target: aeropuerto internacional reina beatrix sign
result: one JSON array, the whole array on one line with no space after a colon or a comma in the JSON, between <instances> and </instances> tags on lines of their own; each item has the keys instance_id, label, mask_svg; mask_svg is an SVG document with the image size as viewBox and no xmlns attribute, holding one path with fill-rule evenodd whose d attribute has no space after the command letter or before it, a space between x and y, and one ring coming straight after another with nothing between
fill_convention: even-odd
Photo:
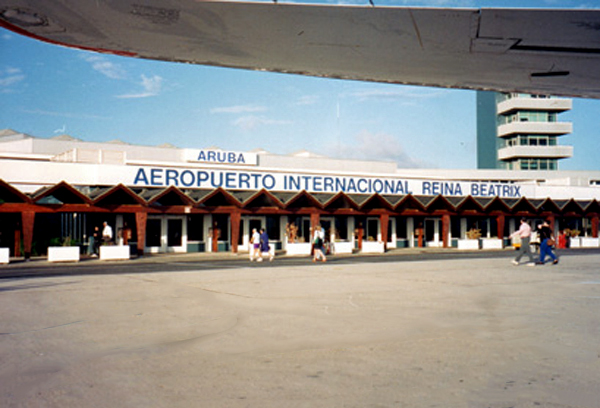
<instances>
[{"instance_id":1,"label":"aeropuerto internacional reina beatrix sign","mask_svg":"<svg viewBox=\"0 0 600 408\"><path fill-rule=\"evenodd\" d=\"M261 190L293 192L303 190L313 193L327 193L368 194L401 195L411 194L418 195L430 195L488 197L519 198L526 195L525 189L529 186L515 184L465 181L409 179L383 176L361 176L321 175L279 172L214 169L191 169L152 167L137 167L131 185L136 186L159 187L175 186L181 188L215 189L220 187L227 190Z\"/></svg>"}]
</instances>

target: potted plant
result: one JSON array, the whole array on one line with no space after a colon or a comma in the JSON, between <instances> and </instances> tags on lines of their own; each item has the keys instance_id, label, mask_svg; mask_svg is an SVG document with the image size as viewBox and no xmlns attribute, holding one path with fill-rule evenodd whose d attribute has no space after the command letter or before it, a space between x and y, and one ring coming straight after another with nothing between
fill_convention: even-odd
<instances>
[{"instance_id":1,"label":"potted plant","mask_svg":"<svg viewBox=\"0 0 600 408\"><path fill-rule=\"evenodd\" d=\"M80 259L80 247L77 245L73 245L71 237L66 237L62 240L59 238L52 239L48 248L48 262L78 262Z\"/></svg>"},{"instance_id":2,"label":"potted plant","mask_svg":"<svg viewBox=\"0 0 600 408\"><path fill-rule=\"evenodd\" d=\"M465 250L472 250L480 248L479 244L479 240L481 236L481 229L472 228L466 232L466 239L462 239L458 240L458 249Z\"/></svg>"}]
</instances>

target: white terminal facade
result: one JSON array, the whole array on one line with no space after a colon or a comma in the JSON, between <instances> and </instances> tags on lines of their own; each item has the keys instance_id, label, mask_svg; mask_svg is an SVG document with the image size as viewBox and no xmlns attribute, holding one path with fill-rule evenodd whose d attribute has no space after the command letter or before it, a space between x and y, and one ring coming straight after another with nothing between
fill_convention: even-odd
<instances>
[{"instance_id":1,"label":"white terminal facade","mask_svg":"<svg viewBox=\"0 0 600 408\"><path fill-rule=\"evenodd\" d=\"M518 218L526 216L534 221L550 217L556 228L578 229L583 237L597 238L600 208L600 171L514 170L497 170L398 169L396 163L333 159L305 152L289 155L278 155L263 151L244 152L131 145L117 141L104 143L86 142L65 135L49 139L36 137L10 130L1 130L0 135L0 176L5 197L0 205L0 215L6 220L20 212L34 215L23 216L24 235L33 234L31 252L40 254L45 252L41 241L68 236L84 246L93 227L107 220L117 232L128 225L134 229L133 238L140 252L244 251L248 249L248 237L252 228L265 227L277 248L292 253L306 251L300 244L308 245L311 229L320 224L327 230L329 239L340 252L366 251L370 244L384 249L422 245L456 247L472 228L480 230L483 238L498 241L493 245L507 246L506 238L518 227ZM298 227L297 242L289 243L288 228L291 223ZM5 224L2 239L10 241L12 232ZM213 230L219 230L219 237L213 236ZM12 224L16 235L19 224ZM548 142L548 149L557 148Z\"/></svg>"}]
</instances>

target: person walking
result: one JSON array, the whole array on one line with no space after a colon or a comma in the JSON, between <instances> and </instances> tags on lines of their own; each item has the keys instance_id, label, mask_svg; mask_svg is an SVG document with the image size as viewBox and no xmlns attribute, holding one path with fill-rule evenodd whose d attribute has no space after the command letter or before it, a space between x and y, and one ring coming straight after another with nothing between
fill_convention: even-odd
<instances>
[{"instance_id":1,"label":"person walking","mask_svg":"<svg viewBox=\"0 0 600 408\"><path fill-rule=\"evenodd\" d=\"M269 244L269 238L264 228L260 228L260 248L261 256L267 254L268 254L270 263L272 260L273 262L274 256L274 249L273 247L273 252Z\"/></svg>"},{"instance_id":2,"label":"person walking","mask_svg":"<svg viewBox=\"0 0 600 408\"><path fill-rule=\"evenodd\" d=\"M256 256L257 262L262 262L262 259L260 251L260 235L256 228L253 228L251 237L250 242L251 247L250 248L250 261L252 262Z\"/></svg>"},{"instance_id":3,"label":"person walking","mask_svg":"<svg viewBox=\"0 0 600 408\"><path fill-rule=\"evenodd\" d=\"M88 249L87 254L92 257L97 257L98 255L98 248L100 244L100 239L101 239L99 227L95 226L92 234L89 239Z\"/></svg>"},{"instance_id":4,"label":"person walking","mask_svg":"<svg viewBox=\"0 0 600 408\"><path fill-rule=\"evenodd\" d=\"M520 264L520 259L525 255L529 256L530 262L526 265L531 266L535 266L535 261L532 251L531 253L530 242L532 230L530 226L525 218L521 218L520 223L520 228L512 234L510 236L511 239L519 235L520 239L520 245L517 256L512 262L515 266Z\"/></svg>"},{"instance_id":5,"label":"person walking","mask_svg":"<svg viewBox=\"0 0 600 408\"><path fill-rule=\"evenodd\" d=\"M321 225L317 225L314 234L313 239L314 251L313 262L315 262L321 258L323 262L327 261L324 250L324 244L325 232Z\"/></svg>"},{"instance_id":6,"label":"person walking","mask_svg":"<svg viewBox=\"0 0 600 408\"><path fill-rule=\"evenodd\" d=\"M553 253L552 248L555 242L553 234L548 222L546 220L539 226L540 240L540 256L539 260L536 264L542 265L545 263L545 259L547 254L553 260L553 264L558 264L558 260L557 256Z\"/></svg>"}]
</instances>

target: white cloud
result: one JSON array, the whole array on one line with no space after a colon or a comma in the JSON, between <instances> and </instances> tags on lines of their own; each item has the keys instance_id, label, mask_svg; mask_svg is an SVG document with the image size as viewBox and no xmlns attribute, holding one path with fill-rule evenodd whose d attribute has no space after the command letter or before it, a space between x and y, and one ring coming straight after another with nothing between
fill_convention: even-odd
<instances>
[{"instance_id":1,"label":"white cloud","mask_svg":"<svg viewBox=\"0 0 600 408\"><path fill-rule=\"evenodd\" d=\"M317 104L320 98L320 97L316 95L306 95L301 97L296 101L296 105L302 106L311 105Z\"/></svg>"},{"instance_id":2,"label":"white cloud","mask_svg":"<svg viewBox=\"0 0 600 408\"><path fill-rule=\"evenodd\" d=\"M258 116L252 115L247 115L239 118L233 121L233 125L240 128L244 130L251 130L255 129L260 126L270 125L287 125L293 123L289 121L276 120Z\"/></svg>"},{"instance_id":3,"label":"white cloud","mask_svg":"<svg viewBox=\"0 0 600 408\"><path fill-rule=\"evenodd\" d=\"M414 103L415 100L421 100L435 98L439 97L448 93L449 91L441 89L416 88L412 87L398 86L397 88L391 87L386 87L386 89L378 88L368 88L360 89L350 93L349 96L356 98L361 101L374 100L393 100L408 103Z\"/></svg>"},{"instance_id":4,"label":"white cloud","mask_svg":"<svg viewBox=\"0 0 600 408\"><path fill-rule=\"evenodd\" d=\"M127 99L142 98L150 97L155 96L159 94L162 88L163 78L159 76L155 75L152 77L147 77L144 75L142 75L140 84L143 88L142 92L137 93L127 94L116 96L119 98Z\"/></svg>"},{"instance_id":5,"label":"white cloud","mask_svg":"<svg viewBox=\"0 0 600 408\"><path fill-rule=\"evenodd\" d=\"M8 93L12 91L11 87L25 80L25 76L19 68L8 67L0 71L0 93Z\"/></svg>"},{"instance_id":6,"label":"white cloud","mask_svg":"<svg viewBox=\"0 0 600 408\"><path fill-rule=\"evenodd\" d=\"M257 105L233 105L235 106L211 108L210 112L211 114L220 113L232 113L236 114L240 113L263 112L267 110L267 108L263 106Z\"/></svg>"},{"instance_id":7,"label":"white cloud","mask_svg":"<svg viewBox=\"0 0 600 408\"><path fill-rule=\"evenodd\" d=\"M114 79L125 79L127 75L126 71L118 64L113 63L103 56L91 54L82 54L80 57L91 65L93 69L109 78Z\"/></svg>"},{"instance_id":8,"label":"white cloud","mask_svg":"<svg viewBox=\"0 0 600 408\"><path fill-rule=\"evenodd\" d=\"M22 112L36 115L40 115L58 117L74 119L100 120L107 120L111 118L105 117L96 115L86 114L71 112L66 112L48 111L37 109L30 110L25 108Z\"/></svg>"},{"instance_id":9,"label":"white cloud","mask_svg":"<svg viewBox=\"0 0 600 408\"><path fill-rule=\"evenodd\" d=\"M334 156L341 158L352 159L365 160L388 161L395 162L399 168L418 168L427 167L426 164L417 159L413 158L406 153L401 143L395 138L387 134L374 134L367 131L362 131L356 135L350 140L330 149L335 152Z\"/></svg>"}]
</instances>

